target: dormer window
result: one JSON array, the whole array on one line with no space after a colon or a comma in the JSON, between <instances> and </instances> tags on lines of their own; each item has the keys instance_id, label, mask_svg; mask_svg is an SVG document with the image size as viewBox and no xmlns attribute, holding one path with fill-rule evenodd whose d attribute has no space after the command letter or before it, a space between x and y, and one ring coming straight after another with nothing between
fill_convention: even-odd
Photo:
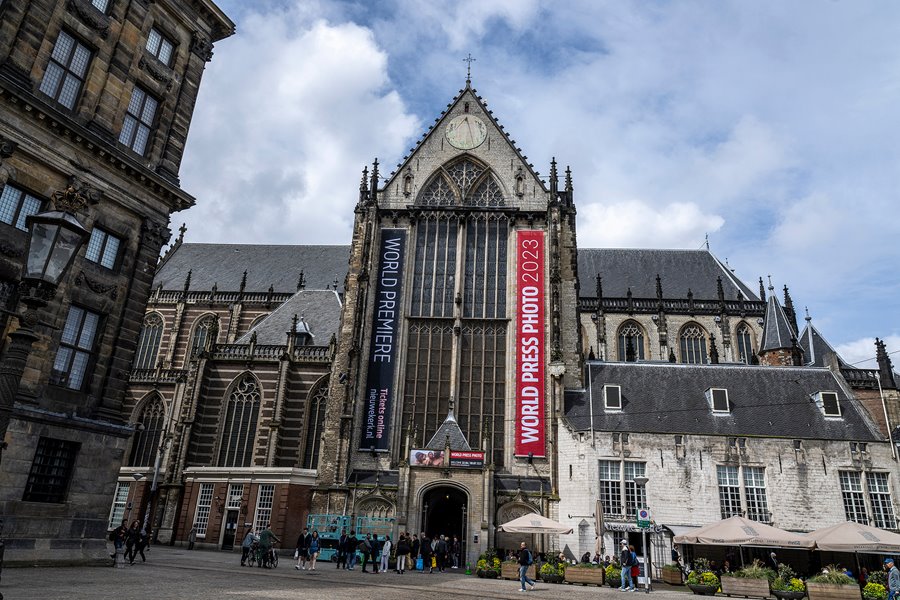
<instances>
[{"instance_id":1,"label":"dormer window","mask_svg":"<svg viewBox=\"0 0 900 600\"><path fill-rule=\"evenodd\" d=\"M706 396L713 413L720 414L725 414L730 413L730 408L727 389L721 388L709 388L706 392Z\"/></svg>"},{"instance_id":2,"label":"dormer window","mask_svg":"<svg viewBox=\"0 0 900 600\"><path fill-rule=\"evenodd\" d=\"M826 417L842 417L841 412L837 392L821 391L814 396L816 403Z\"/></svg>"},{"instance_id":3,"label":"dormer window","mask_svg":"<svg viewBox=\"0 0 900 600\"><path fill-rule=\"evenodd\" d=\"M604 385L603 389L604 403L605 410L622 410L621 390L621 386L617 385Z\"/></svg>"}]
</instances>

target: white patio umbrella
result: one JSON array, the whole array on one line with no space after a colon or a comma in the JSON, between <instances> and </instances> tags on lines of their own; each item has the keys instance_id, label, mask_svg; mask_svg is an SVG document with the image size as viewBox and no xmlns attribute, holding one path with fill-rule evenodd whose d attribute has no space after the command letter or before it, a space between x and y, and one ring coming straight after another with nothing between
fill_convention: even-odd
<instances>
[{"instance_id":1,"label":"white patio umbrella","mask_svg":"<svg viewBox=\"0 0 900 600\"><path fill-rule=\"evenodd\" d=\"M512 533L547 534L568 534L573 532L573 528L569 526L559 523L536 513L521 516L499 526L497 530Z\"/></svg>"},{"instance_id":2,"label":"white patio umbrella","mask_svg":"<svg viewBox=\"0 0 900 600\"><path fill-rule=\"evenodd\" d=\"M850 521L819 529L805 535L806 537L814 541L818 550L825 551L863 553L875 553L896 554L900 553L900 535L884 530Z\"/></svg>"}]
</instances>

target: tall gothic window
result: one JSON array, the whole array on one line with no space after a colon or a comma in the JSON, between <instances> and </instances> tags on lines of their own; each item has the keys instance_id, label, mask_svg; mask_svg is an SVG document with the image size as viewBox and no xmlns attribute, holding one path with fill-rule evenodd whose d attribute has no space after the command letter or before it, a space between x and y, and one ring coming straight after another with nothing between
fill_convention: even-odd
<instances>
[{"instance_id":1,"label":"tall gothic window","mask_svg":"<svg viewBox=\"0 0 900 600\"><path fill-rule=\"evenodd\" d=\"M155 367L163 330L163 321L160 315L156 313L152 313L145 318L143 324L138 342L133 368L136 369L154 369Z\"/></svg>"},{"instance_id":2,"label":"tall gothic window","mask_svg":"<svg viewBox=\"0 0 900 600\"><path fill-rule=\"evenodd\" d=\"M452 318L453 313L456 270L456 254L458 231L457 221L445 215L431 215L422 218L417 224L415 255L411 291L412 295L411 316Z\"/></svg>"},{"instance_id":3,"label":"tall gothic window","mask_svg":"<svg viewBox=\"0 0 900 600\"><path fill-rule=\"evenodd\" d=\"M165 405L160 395L155 395L147 401L138 418L138 430L135 434L128 465L133 466L150 466L155 463L156 455L164 432L165 420Z\"/></svg>"},{"instance_id":4,"label":"tall gothic window","mask_svg":"<svg viewBox=\"0 0 900 600\"><path fill-rule=\"evenodd\" d=\"M317 468L319 455L321 436L324 424L326 403L328 394L327 384L320 385L311 398L307 418L307 427L304 454L303 468L309 469L313 469Z\"/></svg>"},{"instance_id":5,"label":"tall gothic window","mask_svg":"<svg viewBox=\"0 0 900 600\"><path fill-rule=\"evenodd\" d=\"M465 298L463 314L465 318L495 319L505 317L508 221L505 217L504 218L470 219L466 227L465 287Z\"/></svg>"},{"instance_id":6,"label":"tall gothic window","mask_svg":"<svg viewBox=\"0 0 900 600\"><path fill-rule=\"evenodd\" d=\"M212 315L205 315L199 319L194 328L191 340L190 351L191 358L205 349L209 340L215 341L215 333L217 330L216 316Z\"/></svg>"},{"instance_id":7,"label":"tall gothic window","mask_svg":"<svg viewBox=\"0 0 900 600\"><path fill-rule=\"evenodd\" d=\"M418 205L441 207L460 205L492 208L505 206L505 200L502 188L487 167L468 157L462 157L441 167L420 193L416 201Z\"/></svg>"},{"instance_id":8,"label":"tall gothic window","mask_svg":"<svg viewBox=\"0 0 900 600\"><path fill-rule=\"evenodd\" d=\"M451 185L443 175L439 174L422 190L417 203L428 206L452 206L457 202Z\"/></svg>"},{"instance_id":9,"label":"tall gothic window","mask_svg":"<svg viewBox=\"0 0 900 600\"><path fill-rule=\"evenodd\" d=\"M503 322L470 324L466 323L462 329L459 399L456 417L471 446L480 447L483 435L482 424L488 424L494 464L503 464L504 413L505 409L506 326Z\"/></svg>"},{"instance_id":10,"label":"tall gothic window","mask_svg":"<svg viewBox=\"0 0 900 600\"><path fill-rule=\"evenodd\" d=\"M754 355L753 348L753 336L752 331L747 323L741 322L736 329L736 337L739 361L747 364L751 364Z\"/></svg>"},{"instance_id":11,"label":"tall gothic window","mask_svg":"<svg viewBox=\"0 0 900 600\"><path fill-rule=\"evenodd\" d=\"M425 443L443 421L449 408L453 332L452 321L446 320L435 321L418 319L409 321L407 341L406 376L404 391L404 424L412 418L415 426L423 437L418 438Z\"/></svg>"},{"instance_id":12,"label":"tall gothic window","mask_svg":"<svg viewBox=\"0 0 900 600\"><path fill-rule=\"evenodd\" d=\"M700 326L694 322L685 326L681 331L679 336L681 353L681 362L689 364L705 364L708 362L706 334Z\"/></svg>"},{"instance_id":13,"label":"tall gothic window","mask_svg":"<svg viewBox=\"0 0 900 600\"><path fill-rule=\"evenodd\" d=\"M225 467L246 467L251 466L254 442L260 408L261 394L258 383L254 376L248 373L238 377L232 387L226 405L225 417L218 462L218 466Z\"/></svg>"},{"instance_id":14,"label":"tall gothic window","mask_svg":"<svg viewBox=\"0 0 900 600\"><path fill-rule=\"evenodd\" d=\"M620 361L633 362L639 361L645 359L644 346L644 337L642 328L634 321L627 321L620 327L618 335L618 357Z\"/></svg>"}]
</instances>

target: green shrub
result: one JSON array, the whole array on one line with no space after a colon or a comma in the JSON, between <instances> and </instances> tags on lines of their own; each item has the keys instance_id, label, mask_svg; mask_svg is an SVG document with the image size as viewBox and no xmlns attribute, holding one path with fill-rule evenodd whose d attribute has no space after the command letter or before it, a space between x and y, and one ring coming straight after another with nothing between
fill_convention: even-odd
<instances>
[{"instance_id":1,"label":"green shrub","mask_svg":"<svg viewBox=\"0 0 900 600\"><path fill-rule=\"evenodd\" d=\"M500 571L501 566L501 562L497 554L496 549L490 548L481 554L476 564L476 572L495 571Z\"/></svg>"},{"instance_id":2,"label":"green shrub","mask_svg":"<svg viewBox=\"0 0 900 600\"><path fill-rule=\"evenodd\" d=\"M863 596L865 600L887 600L887 590L885 586L877 583L868 582L863 590Z\"/></svg>"},{"instance_id":3,"label":"green shrub","mask_svg":"<svg viewBox=\"0 0 900 600\"><path fill-rule=\"evenodd\" d=\"M842 569L836 565L830 565L825 568L823 573L810 578L808 581L818 583L826 583L842 585L851 585L855 583L855 581L844 573Z\"/></svg>"},{"instance_id":4,"label":"green shrub","mask_svg":"<svg viewBox=\"0 0 900 600\"><path fill-rule=\"evenodd\" d=\"M783 581L788 582L797 577L796 572L788 565L784 563L778 563L778 578L782 579Z\"/></svg>"},{"instance_id":5,"label":"green shrub","mask_svg":"<svg viewBox=\"0 0 900 600\"><path fill-rule=\"evenodd\" d=\"M776 574L774 570L766 566L758 560L754 560L752 564L744 567L741 569L735 572L734 576L739 578L766 579L773 582L776 577Z\"/></svg>"},{"instance_id":6,"label":"green shrub","mask_svg":"<svg viewBox=\"0 0 900 600\"><path fill-rule=\"evenodd\" d=\"M701 585L714 586L718 588L720 582L719 577L713 573L709 571L702 573L700 580Z\"/></svg>"},{"instance_id":7,"label":"green shrub","mask_svg":"<svg viewBox=\"0 0 900 600\"><path fill-rule=\"evenodd\" d=\"M607 581L619 581L621 577L621 569L613 564L611 564L605 568L605 573Z\"/></svg>"},{"instance_id":8,"label":"green shrub","mask_svg":"<svg viewBox=\"0 0 900 600\"><path fill-rule=\"evenodd\" d=\"M552 559L542 564L539 572L542 577L551 576L559 576L561 577L565 575L566 567L566 563L562 562L557 559Z\"/></svg>"},{"instance_id":9,"label":"green shrub","mask_svg":"<svg viewBox=\"0 0 900 600\"><path fill-rule=\"evenodd\" d=\"M876 583L881 585L887 587L887 573L882 570L877 571L873 571L869 573L867 579L867 583Z\"/></svg>"},{"instance_id":10,"label":"green shrub","mask_svg":"<svg viewBox=\"0 0 900 600\"><path fill-rule=\"evenodd\" d=\"M787 579L779 576L771 583L772 590L800 592L805 591L805 585L803 581L795 577Z\"/></svg>"}]
</instances>

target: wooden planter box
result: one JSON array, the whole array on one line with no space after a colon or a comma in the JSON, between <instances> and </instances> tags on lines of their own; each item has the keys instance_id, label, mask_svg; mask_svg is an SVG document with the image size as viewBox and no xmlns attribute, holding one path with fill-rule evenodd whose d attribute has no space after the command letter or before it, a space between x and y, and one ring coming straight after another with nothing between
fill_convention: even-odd
<instances>
[{"instance_id":1,"label":"wooden planter box","mask_svg":"<svg viewBox=\"0 0 900 600\"><path fill-rule=\"evenodd\" d=\"M519 579L519 567L518 563L504 562L501 565L501 569L500 578L518 581ZM536 572L535 565L533 564L528 567L527 573L527 577L533 580L536 578L535 574Z\"/></svg>"},{"instance_id":2,"label":"wooden planter box","mask_svg":"<svg viewBox=\"0 0 900 600\"><path fill-rule=\"evenodd\" d=\"M664 583L671 585L683 585L683 581L682 574L680 570L676 570L668 569L664 567L661 571L662 575L662 579Z\"/></svg>"},{"instance_id":3,"label":"wooden planter box","mask_svg":"<svg viewBox=\"0 0 900 600\"><path fill-rule=\"evenodd\" d=\"M604 582L604 569L600 567L590 567L568 566L565 573L565 582L568 583L587 585L595 585L602 586Z\"/></svg>"},{"instance_id":4,"label":"wooden planter box","mask_svg":"<svg viewBox=\"0 0 900 600\"><path fill-rule=\"evenodd\" d=\"M861 591L858 585L844 585L814 582L807 582L807 591L809 600L857 600L861 599Z\"/></svg>"},{"instance_id":5,"label":"wooden planter box","mask_svg":"<svg viewBox=\"0 0 900 600\"><path fill-rule=\"evenodd\" d=\"M768 579L760 579L742 578L722 576L720 582L722 593L729 596L734 595L756 598L767 598L771 597Z\"/></svg>"}]
</instances>

